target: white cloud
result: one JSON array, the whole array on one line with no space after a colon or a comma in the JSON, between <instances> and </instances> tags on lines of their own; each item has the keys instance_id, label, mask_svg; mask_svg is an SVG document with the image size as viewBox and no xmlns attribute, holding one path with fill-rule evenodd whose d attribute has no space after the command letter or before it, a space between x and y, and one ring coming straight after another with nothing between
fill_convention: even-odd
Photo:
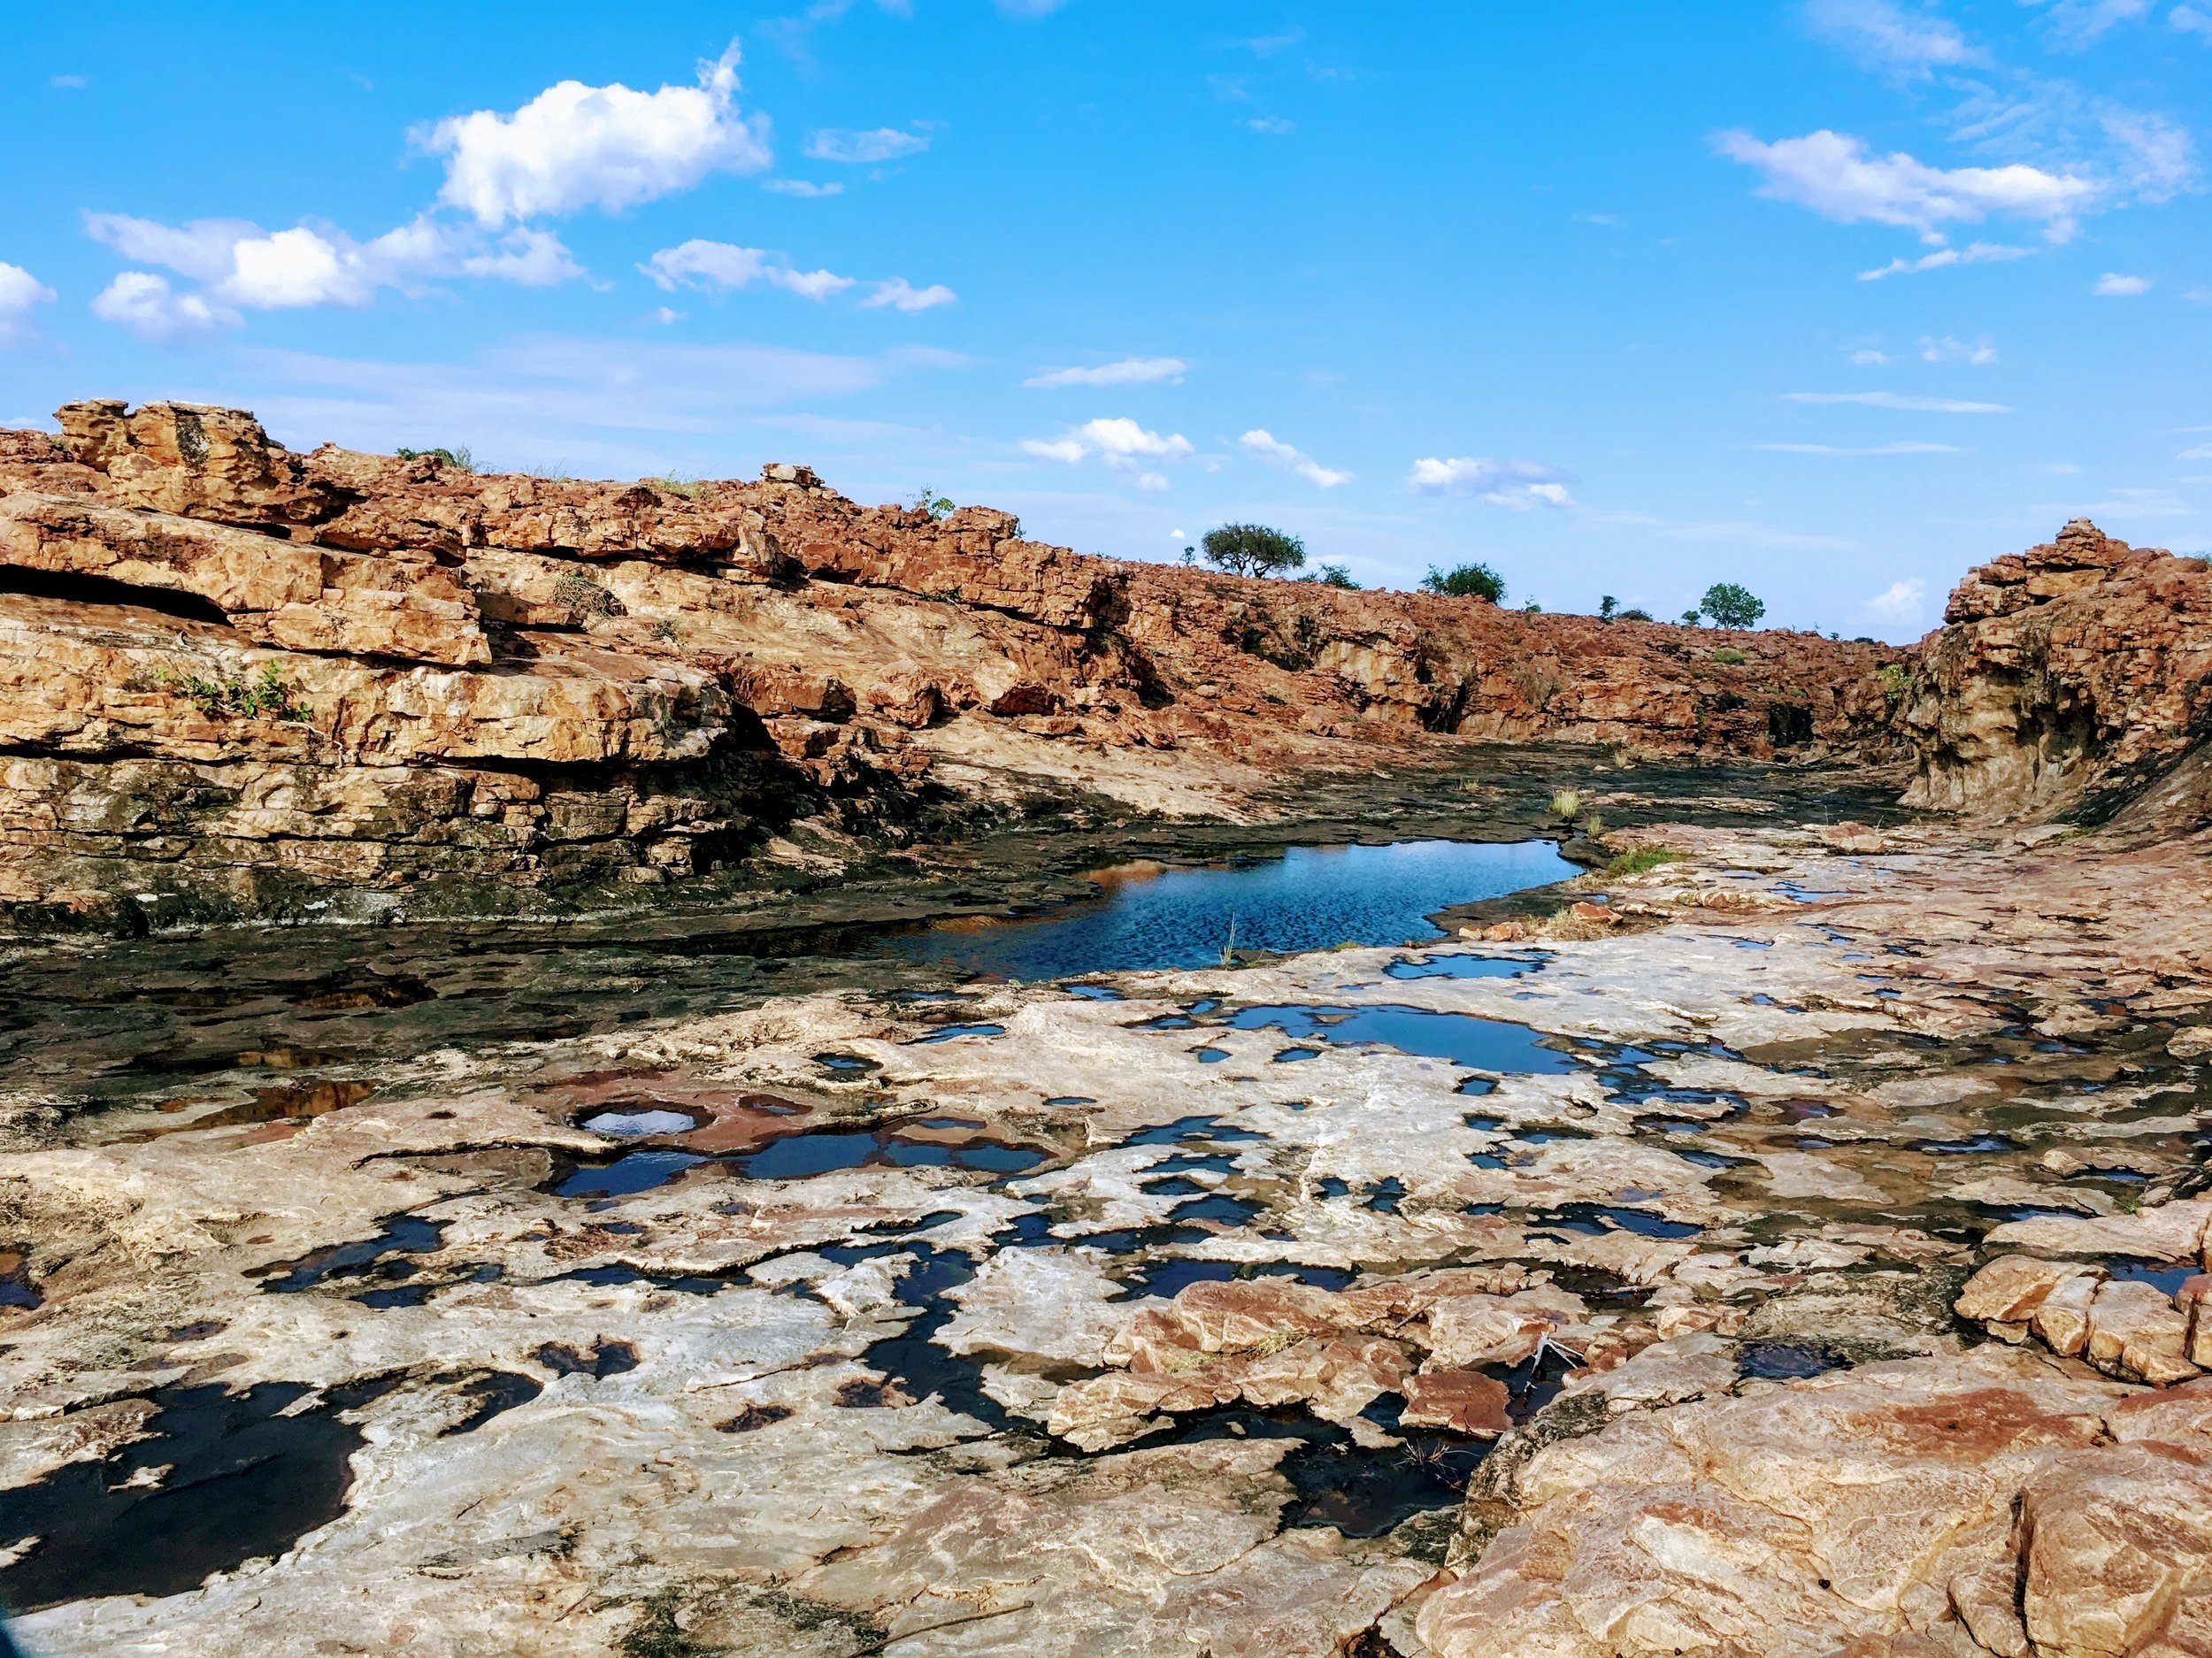
<instances>
[{"instance_id":1,"label":"white cloud","mask_svg":"<svg viewBox=\"0 0 2212 1658\"><path fill-rule=\"evenodd\" d=\"M1154 472L1146 472L1139 474L1135 481L1140 489L1152 493L1165 492L1171 488L1170 480L1163 474Z\"/></svg>"},{"instance_id":2,"label":"white cloud","mask_svg":"<svg viewBox=\"0 0 2212 1658\"><path fill-rule=\"evenodd\" d=\"M690 188L715 171L749 172L765 168L771 160L764 119L742 117L733 104L739 50L734 41L718 61L700 63L696 87L664 86L649 95L616 83L593 88L574 81L560 81L509 115L484 110L440 121L416 135L424 150L449 157L440 201L472 214L485 226L592 206L614 211Z\"/></svg>"},{"instance_id":3,"label":"white cloud","mask_svg":"<svg viewBox=\"0 0 2212 1658\"><path fill-rule=\"evenodd\" d=\"M1041 18L1048 15L1065 4L1065 0L996 0L996 8L1003 15L1020 18Z\"/></svg>"},{"instance_id":4,"label":"white cloud","mask_svg":"<svg viewBox=\"0 0 2212 1658\"><path fill-rule=\"evenodd\" d=\"M1714 141L1720 153L1766 174L1761 195L1805 206L1840 223L1870 221L1913 228L1932 236L1938 226L1952 221L1978 222L1991 213L2044 222L2049 238L2062 241L2072 233L2074 215L2093 202L2101 188L2095 180L2019 164L1996 167L1939 168L1927 165L1900 150L1885 157L1870 156L1862 140L1823 128L1801 137L1765 143L1741 131L1722 133Z\"/></svg>"},{"instance_id":5,"label":"white cloud","mask_svg":"<svg viewBox=\"0 0 2212 1658\"><path fill-rule=\"evenodd\" d=\"M1164 381L1179 384L1188 367L1183 360L1171 357L1132 358L1092 367L1071 367L1048 371L1024 380L1021 385L1029 388L1053 388L1077 386L1095 388Z\"/></svg>"},{"instance_id":6,"label":"white cloud","mask_svg":"<svg viewBox=\"0 0 2212 1658\"><path fill-rule=\"evenodd\" d=\"M2197 461L2212 460L2212 442L2195 446L2180 453L2177 458L2187 461Z\"/></svg>"},{"instance_id":7,"label":"white cloud","mask_svg":"<svg viewBox=\"0 0 2212 1658\"><path fill-rule=\"evenodd\" d=\"M1971 365L1988 365L1998 361L1998 352L1985 340L1969 344L1947 334L1940 337L1923 336L1920 342L1920 355L1923 360L1931 363L1964 362Z\"/></svg>"},{"instance_id":8,"label":"white cloud","mask_svg":"<svg viewBox=\"0 0 2212 1658\"><path fill-rule=\"evenodd\" d=\"M9 263L0 261L0 343L4 343L23 327L33 306L55 301L55 291L38 281L27 270Z\"/></svg>"},{"instance_id":9,"label":"white cloud","mask_svg":"<svg viewBox=\"0 0 2212 1658\"><path fill-rule=\"evenodd\" d=\"M1897 580L1884 591L1867 601L1863 608L1869 612L1891 620L1911 620L1921 615L1927 590L1925 582L1916 578Z\"/></svg>"},{"instance_id":10,"label":"white cloud","mask_svg":"<svg viewBox=\"0 0 2212 1658\"><path fill-rule=\"evenodd\" d=\"M1793 392L1786 394L1786 401L1816 405L1851 404L1903 411L1958 414L1993 414L2011 412L2007 405L1923 395L1909 395L1884 391L1841 393Z\"/></svg>"},{"instance_id":11,"label":"white cloud","mask_svg":"<svg viewBox=\"0 0 2212 1658\"><path fill-rule=\"evenodd\" d=\"M2212 42L2212 16L2187 4L2175 6L2169 17L2170 25L2177 31L2197 35Z\"/></svg>"},{"instance_id":12,"label":"white cloud","mask_svg":"<svg viewBox=\"0 0 2212 1658\"><path fill-rule=\"evenodd\" d=\"M2008 261L2032 257L2036 250L2018 246L1975 242L1963 249L1946 248L1913 260L1894 257L1887 265L1861 272L1856 279L1862 281L1879 280L1896 274L1909 274L1960 265L1995 261Z\"/></svg>"},{"instance_id":13,"label":"white cloud","mask_svg":"<svg viewBox=\"0 0 2212 1658\"><path fill-rule=\"evenodd\" d=\"M2193 186L2196 176L2193 141L2188 132L2154 113L2107 104L2098 117L2098 124L2117 149L2121 180L2146 202L2163 203Z\"/></svg>"},{"instance_id":14,"label":"white cloud","mask_svg":"<svg viewBox=\"0 0 2212 1658\"><path fill-rule=\"evenodd\" d=\"M1300 449L1278 440L1264 429L1255 429L1242 434L1239 443L1249 455L1291 472L1320 488L1332 488L1351 481L1354 474L1324 466Z\"/></svg>"},{"instance_id":15,"label":"white cloud","mask_svg":"<svg viewBox=\"0 0 2212 1658\"><path fill-rule=\"evenodd\" d=\"M865 131L824 129L811 133L804 152L812 158L846 164L875 164L902 157L926 151L931 141L925 135L887 127Z\"/></svg>"},{"instance_id":16,"label":"white cloud","mask_svg":"<svg viewBox=\"0 0 2212 1658\"><path fill-rule=\"evenodd\" d=\"M2092 291L2094 296L2103 297L2137 296L2147 291L2152 285L2150 280L2140 276L2105 272L2094 285Z\"/></svg>"},{"instance_id":17,"label":"white cloud","mask_svg":"<svg viewBox=\"0 0 2212 1658\"><path fill-rule=\"evenodd\" d=\"M198 293L175 295L166 279L152 272L128 271L118 274L91 303L91 310L103 319L127 328L142 338L163 339L238 326L242 319L235 311L212 304Z\"/></svg>"},{"instance_id":18,"label":"white cloud","mask_svg":"<svg viewBox=\"0 0 2212 1658\"><path fill-rule=\"evenodd\" d=\"M1521 459L1501 461L1486 458L1453 457L1417 459L1408 478L1408 486L1417 494L1471 495L1490 504L1513 510L1529 510L1540 507L1566 508L1575 504L1566 486L1574 481L1572 474L1558 467Z\"/></svg>"},{"instance_id":19,"label":"white cloud","mask_svg":"<svg viewBox=\"0 0 2212 1658\"><path fill-rule=\"evenodd\" d=\"M637 268L667 292L680 287L719 290L744 289L758 280L818 302L856 286L856 280L824 270L800 272L785 261L761 249L694 238L674 248L658 250Z\"/></svg>"},{"instance_id":20,"label":"white cloud","mask_svg":"<svg viewBox=\"0 0 2212 1658\"><path fill-rule=\"evenodd\" d=\"M671 307L664 305L657 308L647 315L647 320L659 326L670 326L685 319L687 313L677 311Z\"/></svg>"},{"instance_id":21,"label":"white cloud","mask_svg":"<svg viewBox=\"0 0 2212 1658\"><path fill-rule=\"evenodd\" d=\"M1908 13L1890 0L1810 0L1806 11L1812 26L1875 66L1923 75L1935 69L1958 67L1980 62L1981 57L1947 19L1930 13Z\"/></svg>"},{"instance_id":22,"label":"white cloud","mask_svg":"<svg viewBox=\"0 0 2212 1658\"><path fill-rule=\"evenodd\" d=\"M956 303L957 296L948 287L937 283L918 290L903 277L895 277L876 284L874 292L861 303L863 309L891 307L903 312L916 312Z\"/></svg>"},{"instance_id":23,"label":"white cloud","mask_svg":"<svg viewBox=\"0 0 2212 1658\"><path fill-rule=\"evenodd\" d=\"M235 308L274 310L368 303L381 286L412 289L432 275L459 274L549 287L585 274L550 232L518 226L491 241L473 227L459 228L422 217L363 244L340 232L302 226L269 234L250 221L204 219L176 227L118 214L88 214L88 232L134 261L160 265L205 285L204 295L148 300L160 314L178 319L197 316L196 326L211 326L207 319L234 316ZM117 303L134 319L140 311ZM140 284L125 286L150 296Z\"/></svg>"},{"instance_id":24,"label":"white cloud","mask_svg":"<svg viewBox=\"0 0 2212 1658\"><path fill-rule=\"evenodd\" d=\"M1179 434L1163 434L1141 426L1138 422L1125 417L1094 418L1054 439L1025 441L1020 446L1028 455L1074 465L1094 454L1116 471L1138 472L1145 460L1179 460L1193 455L1193 445ZM1157 472L1148 472L1138 480L1141 488L1166 488L1166 479Z\"/></svg>"},{"instance_id":25,"label":"white cloud","mask_svg":"<svg viewBox=\"0 0 2212 1658\"><path fill-rule=\"evenodd\" d=\"M1294 123L1286 119L1273 117L1261 117L1249 119L1246 124L1253 131L1268 135L1286 135L1294 130Z\"/></svg>"},{"instance_id":26,"label":"white cloud","mask_svg":"<svg viewBox=\"0 0 2212 1658\"><path fill-rule=\"evenodd\" d=\"M805 198L826 197L841 195L845 188L841 182L819 183L809 180L786 178L764 180L762 188L774 193Z\"/></svg>"},{"instance_id":27,"label":"white cloud","mask_svg":"<svg viewBox=\"0 0 2212 1658\"><path fill-rule=\"evenodd\" d=\"M62 73L50 76L49 85L58 89L82 89L87 84L86 77L73 73Z\"/></svg>"},{"instance_id":28,"label":"white cloud","mask_svg":"<svg viewBox=\"0 0 2212 1658\"><path fill-rule=\"evenodd\" d=\"M1863 348L1851 352L1849 361L1856 365L1879 365L1887 364L1891 359L1887 354L1877 349Z\"/></svg>"},{"instance_id":29,"label":"white cloud","mask_svg":"<svg viewBox=\"0 0 2212 1658\"><path fill-rule=\"evenodd\" d=\"M1901 441L1863 447L1841 447L1818 443L1770 442L1758 444L1758 448L1764 451L1835 457L1873 457L1966 452L1955 446L1926 441Z\"/></svg>"}]
</instances>

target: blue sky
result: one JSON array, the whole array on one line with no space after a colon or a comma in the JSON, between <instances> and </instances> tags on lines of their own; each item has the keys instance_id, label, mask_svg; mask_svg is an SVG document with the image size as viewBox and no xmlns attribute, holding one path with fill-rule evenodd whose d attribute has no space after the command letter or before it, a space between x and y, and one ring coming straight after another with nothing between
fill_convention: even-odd
<instances>
[{"instance_id":1,"label":"blue sky","mask_svg":"<svg viewBox=\"0 0 2212 1658\"><path fill-rule=\"evenodd\" d=\"M1127 0L821 0L809 8L368 5L12 8L0 26L0 128L10 204L0 220L0 422L27 426L73 396L173 397L252 407L289 444L469 446L483 464L596 475L753 475L765 460L802 460L864 502L935 490L1018 510L1033 535L1125 557L1164 558L1224 519L1275 523L1368 585L1410 586L1428 565L1481 557L1548 610L1593 610L1602 594L1671 616L1720 579L1750 585L1780 623L1906 640L1931 626L1960 573L2084 513L2133 541L2212 549L2212 257L2198 119L2212 104L2212 0L1821 0L1770 6L1171 4Z\"/></svg>"}]
</instances>

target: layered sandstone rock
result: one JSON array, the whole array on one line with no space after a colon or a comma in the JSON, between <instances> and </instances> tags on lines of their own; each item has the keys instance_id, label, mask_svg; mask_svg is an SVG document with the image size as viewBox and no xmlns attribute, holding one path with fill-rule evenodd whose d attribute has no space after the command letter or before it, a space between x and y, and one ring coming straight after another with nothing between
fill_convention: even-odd
<instances>
[{"instance_id":1,"label":"layered sandstone rock","mask_svg":"<svg viewBox=\"0 0 2212 1658\"><path fill-rule=\"evenodd\" d=\"M1907 717L1920 752L1919 775L1908 798L1911 803L1992 817L2046 816L2071 809L2101 816L2139 795L2135 812L2147 825L2195 827L2208 795L2197 751L2212 709L2212 564L2112 540L2086 521L2074 520L2051 541L1973 571L1951 595L1944 628L1923 644Z\"/></svg>"},{"instance_id":2,"label":"layered sandstone rock","mask_svg":"<svg viewBox=\"0 0 2212 1658\"><path fill-rule=\"evenodd\" d=\"M1886 756L1896 743L1880 672L1898 653L1787 633L1732 635L1729 651L1696 629L1503 612L1479 602L1257 580L1101 559L1026 540L1007 513L858 507L801 466L770 465L758 481L608 483L468 472L438 457L287 450L241 411L93 400L58 411L59 434L0 433L0 902L33 926L164 925L235 917L559 909L718 868L733 873L795 825L818 825L817 860L904 830L947 753L1010 773L1070 774L1064 755L1154 750L1185 795L1228 810L1240 786L1292 766L1356 766L1436 735L1602 742L1736 756Z\"/></svg>"}]
</instances>

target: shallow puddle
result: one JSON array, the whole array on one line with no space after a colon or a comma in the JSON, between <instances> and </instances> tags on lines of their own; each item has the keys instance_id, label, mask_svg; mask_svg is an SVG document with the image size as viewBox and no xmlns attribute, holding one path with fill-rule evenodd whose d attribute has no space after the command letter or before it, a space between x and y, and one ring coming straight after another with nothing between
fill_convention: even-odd
<instances>
[{"instance_id":1,"label":"shallow puddle","mask_svg":"<svg viewBox=\"0 0 2212 1658\"><path fill-rule=\"evenodd\" d=\"M1321 1040L1333 1046L1380 1045L1407 1054L1444 1060L1467 1069L1518 1074L1560 1073L1579 1069L1571 1055L1543 1042L1540 1034L1527 1025L1400 1005L1342 1007L1283 1004L1250 1007L1237 1010L1225 1023L1235 1029L1275 1029L1296 1041Z\"/></svg>"},{"instance_id":2,"label":"shallow puddle","mask_svg":"<svg viewBox=\"0 0 2212 1658\"><path fill-rule=\"evenodd\" d=\"M1395 945L1443 937L1425 917L1440 910L1571 879L1580 871L1548 840L1494 845L1424 840L1385 845L1291 848L1282 858L1193 869L1163 869L1154 864L1098 873L1103 898L1032 918L991 925L965 920L891 941L897 956L976 973L1033 982L1114 971L1205 967L1220 963L1226 951L1289 954L1341 944Z\"/></svg>"}]
</instances>

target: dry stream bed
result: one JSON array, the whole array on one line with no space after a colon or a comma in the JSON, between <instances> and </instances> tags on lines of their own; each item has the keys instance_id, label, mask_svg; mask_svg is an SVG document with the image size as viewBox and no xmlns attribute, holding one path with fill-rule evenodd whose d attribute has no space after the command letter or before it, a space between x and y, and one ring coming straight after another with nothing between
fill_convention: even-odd
<instances>
[{"instance_id":1,"label":"dry stream bed","mask_svg":"<svg viewBox=\"0 0 2212 1658\"><path fill-rule=\"evenodd\" d=\"M1217 919L1252 889L1217 880L1189 925L926 934L887 957L744 956L743 1006L687 998L698 961L657 967L650 949L580 955L554 972L425 945L312 972L278 947L232 978L214 944L179 947L130 995L42 1009L19 996L0 1159L0 1591L35 1652L62 1654L2154 1654L2212 1651L2212 1316L2193 1323L2212 1207L2202 1195L2211 1045L2202 849L2186 841L2146 851L1908 826L1643 826L1616 836L1671 859L1632 874L1586 876L1491 934L1269 956L1223 969ZM1371 853L1335 889L1440 855L1468 898L1558 874L1532 848ZM1083 969L1165 931L1181 964Z\"/></svg>"}]
</instances>

